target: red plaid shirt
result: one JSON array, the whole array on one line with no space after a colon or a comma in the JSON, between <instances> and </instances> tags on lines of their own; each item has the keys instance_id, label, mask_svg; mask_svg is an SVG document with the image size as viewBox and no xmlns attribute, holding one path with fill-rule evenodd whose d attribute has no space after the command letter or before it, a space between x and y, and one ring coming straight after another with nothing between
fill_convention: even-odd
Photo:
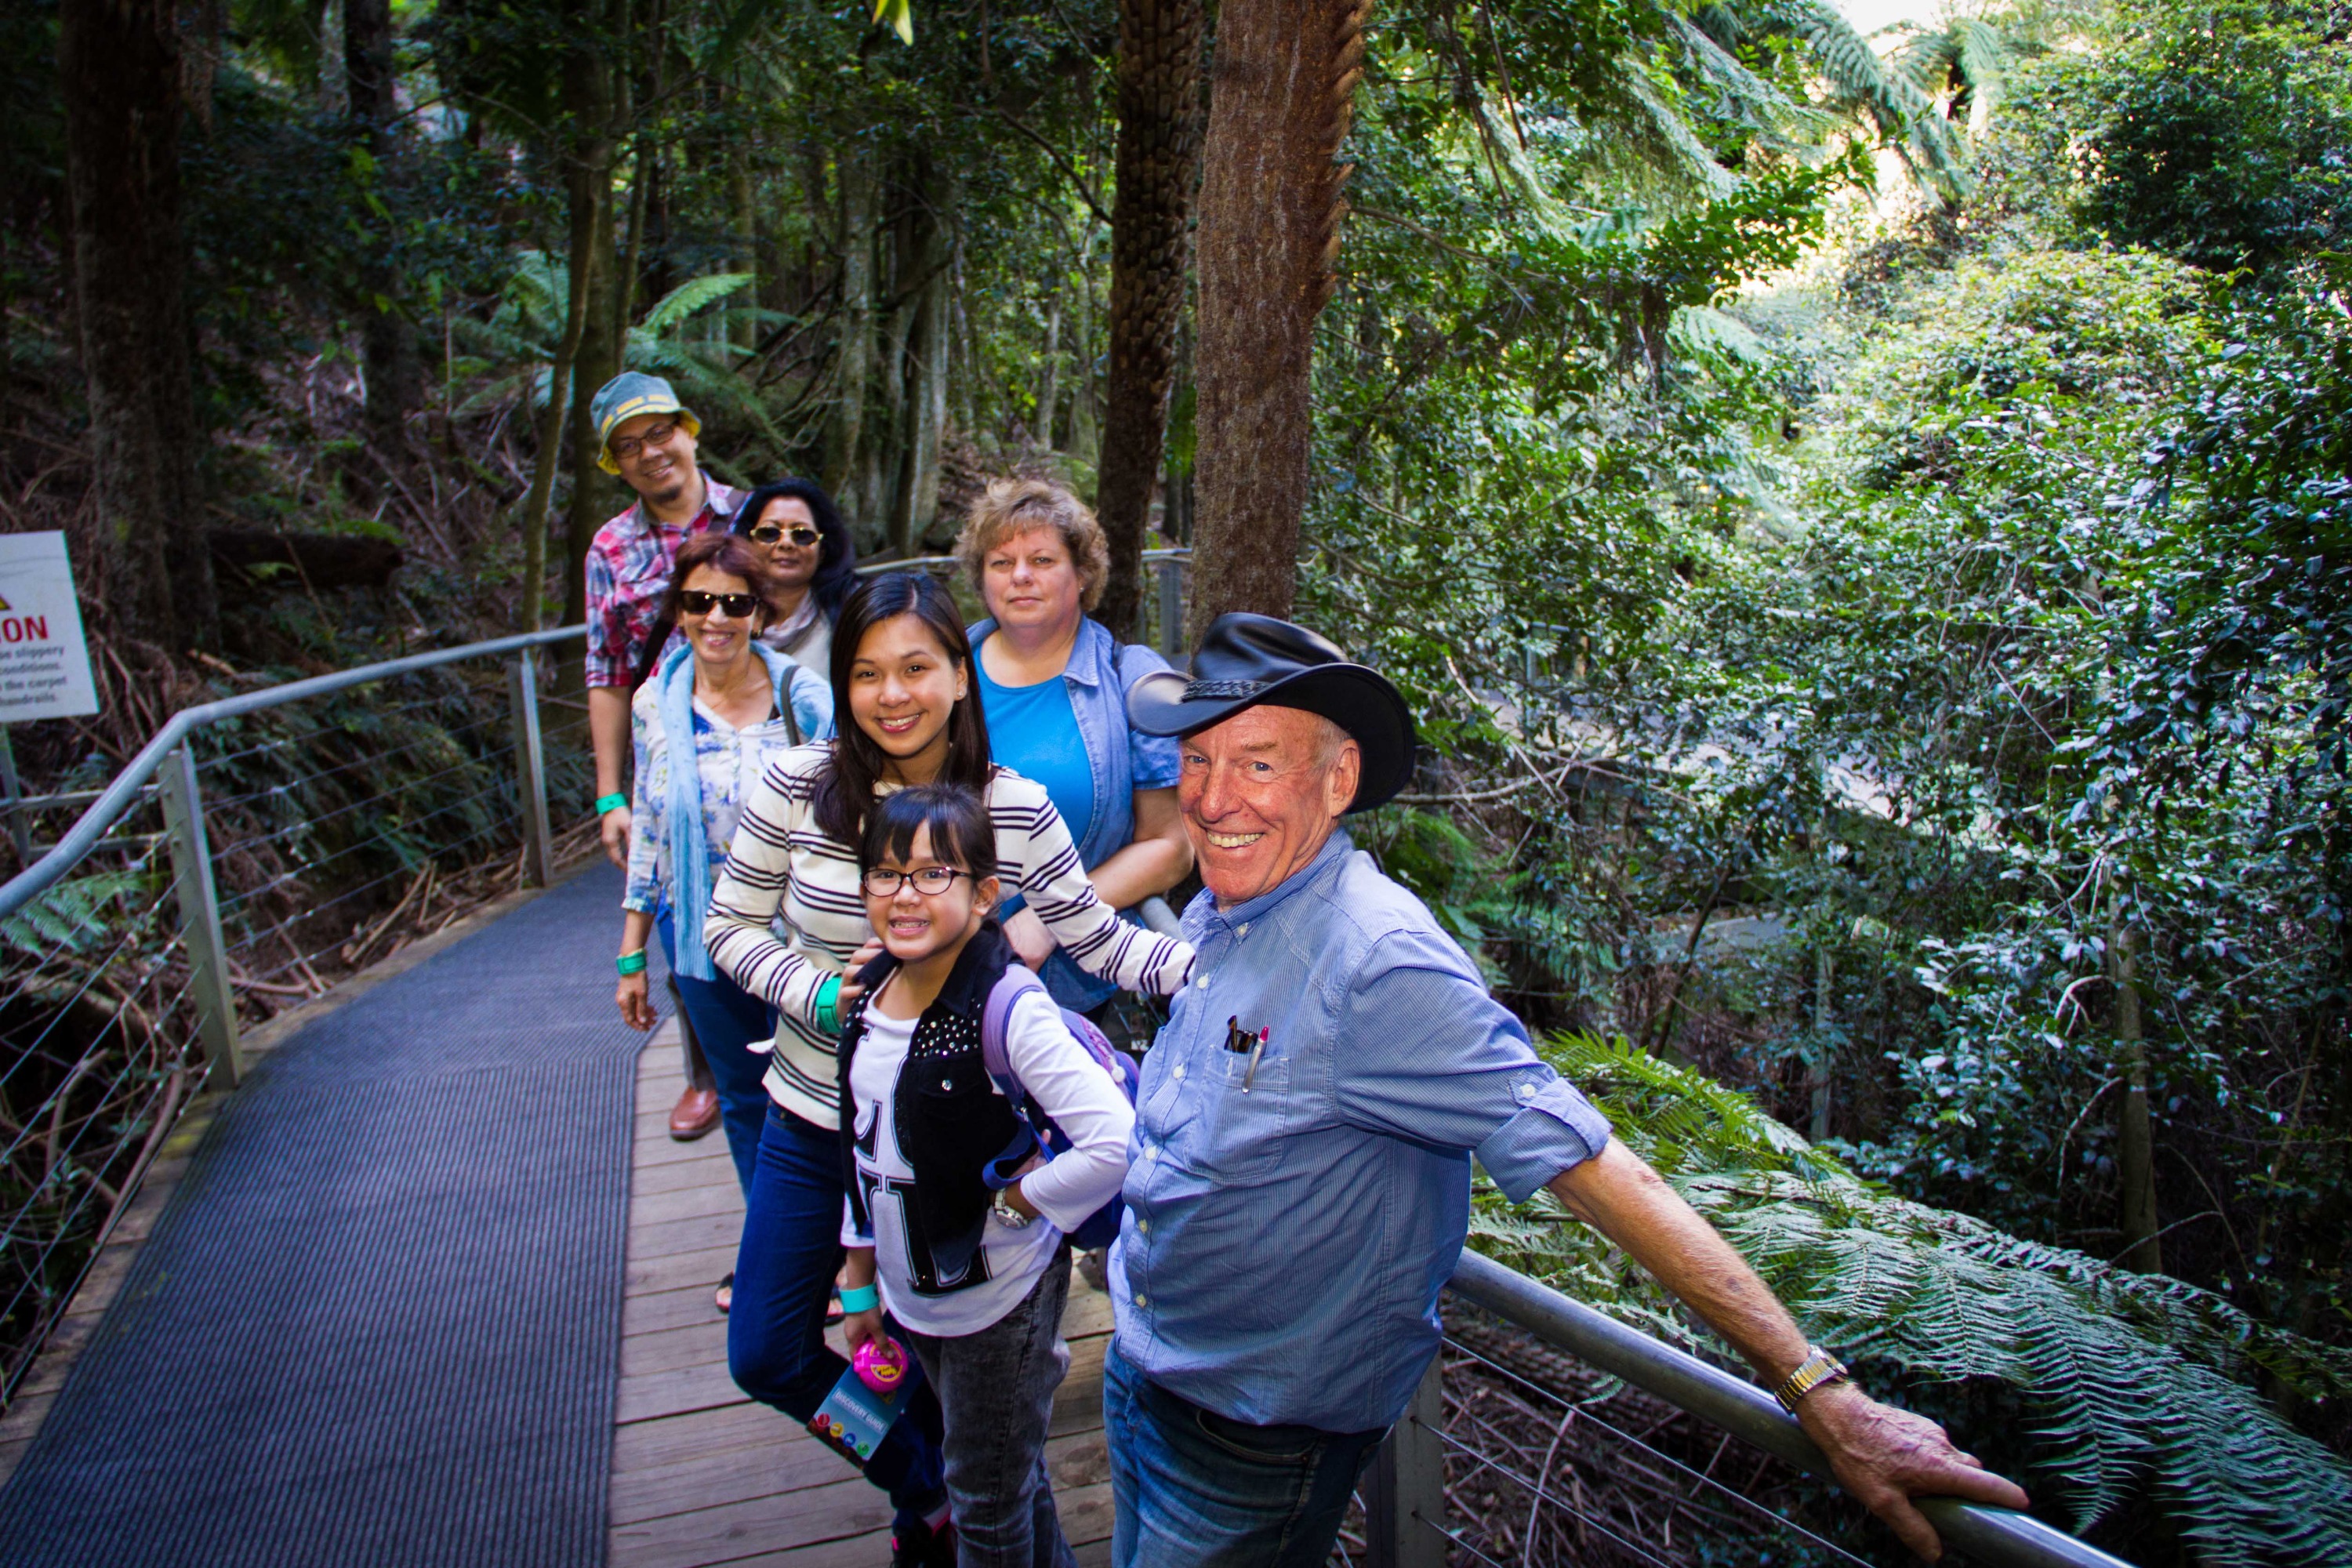
<instances>
[{"instance_id":1,"label":"red plaid shirt","mask_svg":"<svg viewBox=\"0 0 2352 1568\"><path fill-rule=\"evenodd\" d=\"M743 494L705 476L705 502L684 529L658 522L638 502L602 525L590 546L585 563L586 624L585 684L590 687L629 687L651 636L679 546L690 536L730 524Z\"/></svg>"}]
</instances>

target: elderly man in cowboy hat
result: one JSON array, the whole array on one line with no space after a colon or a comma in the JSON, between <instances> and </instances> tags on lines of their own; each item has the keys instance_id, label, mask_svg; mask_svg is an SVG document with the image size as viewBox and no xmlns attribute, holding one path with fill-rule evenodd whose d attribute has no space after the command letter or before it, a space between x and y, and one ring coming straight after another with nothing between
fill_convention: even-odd
<instances>
[{"instance_id":1,"label":"elderly man in cowboy hat","mask_svg":"<svg viewBox=\"0 0 2352 1568\"><path fill-rule=\"evenodd\" d=\"M1352 847L1340 817L1386 802L1410 776L1416 733L1391 683L1303 627L1238 613L1211 625L1187 677L1168 671L1138 681L1128 700L1136 730L1181 737L1180 810L1206 888L1183 916L1198 965L1145 1062L1122 1228L1109 1269L1118 1325L1105 1372L1118 1568L1322 1564L1360 1472L1439 1349L1438 1298L1466 1238L1473 1155L1514 1201L1544 1185L1646 1267L1753 1363L1832 1460L1844 1485L1927 1557L1939 1543L1908 1497L1941 1493L2021 1508L2024 1493L1955 1450L1934 1423L1872 1402L1815 1346L1723 1238L1619 1142L1600 1112L1538 1058L1520 1022L1490 998L1475 965L1418 900Z\"/></svg>"},{"instance_id":2,"label":"elderly man in cowboy hat","mask_svg":"<svg viewBox=\"0 0 2352 1568\"><path fill-rule=\"evenodd\" d=\"M626 772L631 744L630 707L636 670L644 663L680 544L699 532L728 526L741 499L732 489L701 475L697 459L700 426L665 378L626 371L602 386L592 400L591 414L599 437L599 467L625 480L636 500L601 527L589 548L585 570L586 638L585 681L602 840L614 864L626 865L631 815ZM670 1118L670 1132L680 1139L699 1138L719 1124L719 1107L714 1080L689 1032L683 1037L688 1081Z\"/></svg>"}]
</instances>

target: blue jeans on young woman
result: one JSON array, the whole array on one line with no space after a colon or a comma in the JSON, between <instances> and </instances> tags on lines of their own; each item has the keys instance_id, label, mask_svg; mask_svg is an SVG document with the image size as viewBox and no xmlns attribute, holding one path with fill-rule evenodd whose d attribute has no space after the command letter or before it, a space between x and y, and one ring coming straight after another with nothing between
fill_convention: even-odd
<instances>
[{"instance_id":1,"label":"blue jeans on young woman","mask_svg":"<svg viewBox=\"0 0 2352 1568\"><path fill-rule=\"evenodd\" d=\"M845 1199L839 1135L771 1105L764 1119L736 1269L727 1336L730 1375L744 1392L806 1424L849 1365L824 1342L824 1317L844 1252L839 1242ZM900 1530L938 1510L946 1496L940 1451L941 1416L929 1384L919 1387L865 1467L866 1479L891 1497Z\"/></svg>"},{"instance_id":2,"label":"blue jeans on young woman","mask_svg":"<svg viewBox=\"0 0 2352 1568\"><path fill-rule=\"evenodd\" d=\"M772 1102L763 1086L768 1057L751 1051L750 1045L772 1038L775 1028L774 1008L720 975L708 982L677 973L673 912L666 903L656 915L656 931L688 1020L709 1066L720 1103L721 1122L741 1189L749 1195L766 1110Z\"/></svg>"},{"instance_id":3,"label":"blue jeans on young woman","mask_svg":"<svg viewBox=\"0 0 2352 1568\"><path fill-rule=\"evenodd\" d=\"M1303 1426L1256 1426L1233 1420L1192 1404L1153 1384L1113 1348L1106 1353L1105 1416L1115 1510L1111 1558L1113 1568L1318 1568L1328 1561L1359 1477L1386 1434L1385 1429L1341 1435Z\"/></svg>"}]
</instances>

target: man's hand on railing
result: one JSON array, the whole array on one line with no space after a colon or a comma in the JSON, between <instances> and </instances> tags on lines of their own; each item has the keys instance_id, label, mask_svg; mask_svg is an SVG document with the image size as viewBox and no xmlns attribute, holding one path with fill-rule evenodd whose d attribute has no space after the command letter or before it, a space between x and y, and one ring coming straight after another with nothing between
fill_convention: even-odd
<instances>
[{"instance_id":1,"label":"man's hand on railing","mask_svg":"<svg viewBox=\"0 0 2352 1568\"><path fill-rule=\"evenodd\" d=\"M1806 1362L1812 1350L1790 1315L1736 1249L1636 1154L1613 1138L1596 1154L1554 1177L1549 1188L1571 1212L1617 1244L1693 1310L1764 1375L1768 1386L1776 1386ZM1942 1552L1937 1533L1908 1500L1916 1496L1947 1495L2022 1510L2025 1493L1956 1450L1935 1422L1873 1402L1847 1380L1820 1384L1795 1398L1800 1423L1830 1459L1840 1482L1921 1556L1934 1562Z\"/></svg>"},{"instance_id":2,"label":"man's hand on railing","mask_svg":"<svg viewBox=\"0 0 2352 1568\"><path fill-rule=\"evenodd\" d=\"M1912 1552L1932 1563L1942 1554L1937 1534L1911 1501L1913 1497L1947 1496L2021 1511L2029 1506L2028 1494L2013 1483L1983 1468L1975 1457L1958 1450L1938 1424L1915 1414L1875 1402L1847 1380L1818 1387L1796 1402L1799 1423L1830 1461L1841 1485L1887 1525Z\"/></svg>"}]
</instances>

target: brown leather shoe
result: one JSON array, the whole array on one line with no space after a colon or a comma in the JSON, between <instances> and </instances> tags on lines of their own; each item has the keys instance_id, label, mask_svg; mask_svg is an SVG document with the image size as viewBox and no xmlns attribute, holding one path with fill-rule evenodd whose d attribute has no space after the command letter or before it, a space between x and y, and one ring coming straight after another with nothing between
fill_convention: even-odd
<instances>
[{"instance_id":1,"label":"brown leather shoe","mask_svg":"<svg viewBox=\"0 0 2352 1568\"><path fill-rule=\"evenodd\" d=\"M698 1089L688 1086L674 1108L669 1118L669 1134L677 1141L691 1141L705 1136L719 1125L719 1103L715 1089Z\"/></svg>"}]
</instances>

